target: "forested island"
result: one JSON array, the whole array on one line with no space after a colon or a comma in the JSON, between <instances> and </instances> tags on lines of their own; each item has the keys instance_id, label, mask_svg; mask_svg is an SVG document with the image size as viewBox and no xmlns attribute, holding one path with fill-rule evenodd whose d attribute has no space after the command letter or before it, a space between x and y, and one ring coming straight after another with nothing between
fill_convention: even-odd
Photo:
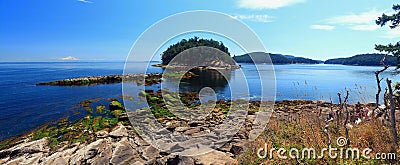
<instances>
[{"instance_id":1,"label":"forested island","mask_svg":"<svg viewBox=\"0 0 400 165\"><path fill-rule=\"evenodd\" d=\"M323 61L315 60L307 58L301 57L297 57L290 55L286 55L269 53L269 55L273 64L318 64L323 63ZM246 55L234 56L233 59L238 63L254 63L253 61L248 54L244 54ZM269 63L263 58L257 56L267 55L265 54L257 54L253 56L254 60L258 62L255 63Z\"/></svg>"},{"instance_id":2,"label":"forested island","mask_svg":"<svg viewBox=\"0 0 400 165\"><path fill-rule=\"evenodd\" d=\"M348 65L367 66L378 66L382 65L381 63L382 57L383 59L384 54L379 54L373 53L375 54L364 54L356 55L351 57L345 58L340 58L330 59L325 61L324 64L335 64ZM397 58L391 55L388 55L386 58L385 63L386 65L393 66L397 66Z\"/></svg>"},{"instance_id":3,"label":"forested island","mask_svg":"<svg viewBox=\"0 0 400 165\"><path fill-rule=\"evenodd\" d=\"M182 39L181 41L169 46L165 51L161 54L162 64L157 66L166 67L176 67L197 66L208 67L212 68L233 69L240 67L236 65L234 60L231 57L227 47L221 41L217 41L212 39L205 39L197 37L187 39Z\"/></svg>"}]
</instances>

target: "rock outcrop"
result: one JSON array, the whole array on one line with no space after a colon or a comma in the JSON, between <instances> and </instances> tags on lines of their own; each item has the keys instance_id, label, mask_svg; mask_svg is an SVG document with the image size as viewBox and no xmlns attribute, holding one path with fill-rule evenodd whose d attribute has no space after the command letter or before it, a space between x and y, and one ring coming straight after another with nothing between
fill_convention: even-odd
<instances>
[{"instance_id":1,"label":"rock outcrop","mask_svg":"<svg viewBox=\"0 0 400 165\"><path fill-rule=\"evenodd\" d=\"M61 86L86 86L91 85L108 84L121 83L122 81L127 82L134 82L138 84L143 84L150 85L159 83L161 80L162 74L127 74L121 75L123 74L119 74L117 75L95 76L82 77L78 78L74 78L62 80L58 80L49 82L41 82L36 84L36 85L40 85ZM145 82L143 82L143 78L145 78Z\"/></svg>"},{"instance_id":2,"label":"rock outcrop","mask_svg":"<svg viewBox=\"0 0 400 165\"><path fill-rule=\"evenodd\" d=\"M245 126L234 138L219 149L201 155L189 156L184 156L176 155L161 151L151 145L141 138L131 126L118 123L115 127L109 130L103 130L93 133L95 140L92 142L79 142L63 146L57 149L50 147L50 138L44 138L39 140L28 142L31 139L25 139L11 148L0 151L0 164L6 164L10 165L19 164L39 164L43 165L62 164L183 164L187 165L204 164L235 164L239 163L233 158L243 150L246 142L246 136L239 135L246 131ZM211 122L212 118L209 118L205 121L195 121L189 122L181 121L174 117L166 118L160 122L166 127L170 127L173 134L181 134L190 136L194 136L209 133L211 127L215 127L217 123L222 122L223 116L212 116L215 120ZM248 120L254 118L253 114L249 116Z\"/></svg>"}]
</instances>

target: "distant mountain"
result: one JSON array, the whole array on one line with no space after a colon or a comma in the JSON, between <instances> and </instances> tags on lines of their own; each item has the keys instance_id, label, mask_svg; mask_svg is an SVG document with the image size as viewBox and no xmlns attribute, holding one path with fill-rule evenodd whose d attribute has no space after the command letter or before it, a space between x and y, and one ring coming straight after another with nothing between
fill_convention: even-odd
<instances>
[{"instance_id":1,"label":"distant mountain","mask_svg":"<svg viewBox=\"0 0 400 165\"><path fill-rule=\"evenodd\" d=\"M292 55L288 55L276 54L268 53L270 57L273 64L317 64L322 63L322 61L314 60L308 58L300 57L296 57ZM244 54L246 55L235 56L233 57L236 62L239 63L254 63L253 61L248 54ZM266 53L257 53L259 54L255 54L252 56L256 62L257 63L267 63L263 57L261 57L266 55Z\"/></svg>"},{"instance_id":2,"label":"distant mountain","mask_svg":"<svg viewBox=\"0 0 400 165\"><path fill-rule=\"evenodd\" d=\"M381 66L381 64L380 62L384 55L382 54L361 54L346 58L342 58L330 59L325 61L324 64L337 64L348 65L367 66ZM393 66L397 66L397 58L393 56L387 56L385 63L387 65Z\"/></svg>"}]
</instances>

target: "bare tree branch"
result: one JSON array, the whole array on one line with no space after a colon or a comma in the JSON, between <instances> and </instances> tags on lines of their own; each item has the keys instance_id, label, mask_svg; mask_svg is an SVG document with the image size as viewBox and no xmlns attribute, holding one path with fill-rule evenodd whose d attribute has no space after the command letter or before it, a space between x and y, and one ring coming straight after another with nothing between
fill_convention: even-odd
<instances>
[{"instance_id":1,"label":"bare tree branch","mask_svg":"<svg viewBox=\"0 0 400 165\"><path fill-rule=\"evenodd\" d=\"M390 107L391 121L392 132L394 147L395 145L397 149L397 134L396 127L395 110L395 104L393 96L393 91L391 85L391 80L387 78L386 80L387 82L389 92L388 95L390 103Z\"/></svg>"}]
</instances>

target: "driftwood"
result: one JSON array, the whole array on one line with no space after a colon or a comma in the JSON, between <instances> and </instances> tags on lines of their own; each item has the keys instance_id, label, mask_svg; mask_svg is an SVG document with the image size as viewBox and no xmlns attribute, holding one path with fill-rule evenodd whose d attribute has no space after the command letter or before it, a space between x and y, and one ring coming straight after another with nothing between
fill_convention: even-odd
<instances>
[{"instance_id":1,"label":"driftwood","mask_svg":"<svg viewBox=\"0 0 400 165\"><path fill-rule=\"evenodd\" d=\"M391 123L391 127L393 139L394 146L397 146L397 134L396 127L395 110L395 104L393 96L393 91L391 85L391 79L390 81L387 77L386 82L387 80L388 90L388 96L390 104Z\"/></svg>"}]
</instances>

